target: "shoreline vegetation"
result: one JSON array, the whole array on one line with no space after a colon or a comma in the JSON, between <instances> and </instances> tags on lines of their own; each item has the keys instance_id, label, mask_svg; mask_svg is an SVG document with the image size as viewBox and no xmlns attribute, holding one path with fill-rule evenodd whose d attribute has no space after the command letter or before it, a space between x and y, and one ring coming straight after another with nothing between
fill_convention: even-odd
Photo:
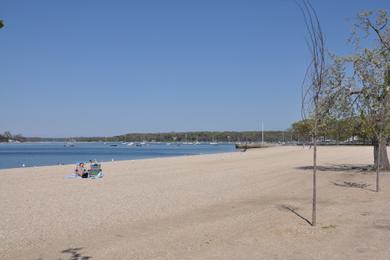
<instances>
[{"instance_id":1,"label":"shoreline vegetation","mask_svg":"<svg viewBox=\"0 0 390 260\"><path fill-rule=\"evenodd\" d=\"M0 135L0 143L5 142L101 142L214 142L237 143L258 143L262 141L262 131L199 131L177 132L143 133L131 133L113 136L77 137L59 137L55 138L49 137L26 137L21 134L13 135L11 132L7 131ZM331 120L325 125L319 126L317 139L320 144L362 144L373 145L377 143L377 138L361 118L355 117L351 118L338 120ZM282 130L264 131L264 142L271 143L299 143L297 144L310 143L312 140L312 129L313 119L307 119L295 122L286 130Z\"/></svg>"},{"instance_id":2,"label":"shoreline vegetation","mask_svg":"<svg viewBox=\"0 0 390 260\"><path fill-rule=\"evenodd\" d=\"M156 133L132 133L114 136L84 137L70 137L62 138L40 137L25 137L21 135L12 136L12 134L4 135L0 135L0 142L8 142L8 140L13 140L21 142L35 142L50 141L65 142L69 141L84 142L125 142L123 141L132 142L144 142L142 141L151 142L256 142L261 140L261 133L258 131L244 131L240 132L236 131L196 131L192 132L178 132ZM288 137L288 132L284 131L265 131L266 141L271 142L275 142L283 140L283 138L293 138L291 135Z\"/></svg>"}]
</instances>

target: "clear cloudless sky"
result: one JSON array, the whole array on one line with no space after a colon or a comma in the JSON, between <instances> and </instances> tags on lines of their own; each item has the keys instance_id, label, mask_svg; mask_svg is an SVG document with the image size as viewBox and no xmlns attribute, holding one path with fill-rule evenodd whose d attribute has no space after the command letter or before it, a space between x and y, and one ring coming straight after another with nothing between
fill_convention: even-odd
<instances>
[{"instance_id":1,"label":"clear cloudless sky","mask_svg":"<svg viewBox=\"0 0 390 260\"><path fill-rule=\"evenodd\" d=\"M209 130L258 130L262 119L266 130L281 130L290 127L291 123L300 119L300 88L309 57L305 42L305 29L301 13L293 0L163 0L116 1L74 0L60 1L0 0L0 19L4 20L5 26L0 32L0 133L7 130L29 136L90 136L113 135L132 132L155 132ZM348 54L353 50L347 43L354 17L359 11L367 9L390 9L390 0L313 0L312 4L318 12L327 40L327 48L338 54Z\"/></svg>"}]
</instances>

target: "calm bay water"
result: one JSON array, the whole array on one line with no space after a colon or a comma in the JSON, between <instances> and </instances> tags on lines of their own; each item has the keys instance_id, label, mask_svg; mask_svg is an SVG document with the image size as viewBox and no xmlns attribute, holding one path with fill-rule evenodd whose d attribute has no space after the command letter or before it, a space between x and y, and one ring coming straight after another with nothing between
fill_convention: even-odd
<instances>
[{"instance_id":1,"label":"calm bay water","mask_svg":"<svg viewBox=\"0 0 390 260\"><path fill-rule=\"evenodd\" d=\"M85 161L92 160L102 161L121 160L139 159L163 157L188 155L209 154L213 153L230 152L236 150L233 144L220 144L216 145L204 144L193 145L187 144L182 144L178 145L173 143L170 145L163 143L158 144L154 143L147 144L140 147L134 145L130 146L119 143L75 143L73 147L67 147L62 143L29 143L11 144L0 144L0 169L22 167L23 164L25 167L64 164L74 164ZM113 148L112 144L118 145Z\"/></svg>"}]
</instances>

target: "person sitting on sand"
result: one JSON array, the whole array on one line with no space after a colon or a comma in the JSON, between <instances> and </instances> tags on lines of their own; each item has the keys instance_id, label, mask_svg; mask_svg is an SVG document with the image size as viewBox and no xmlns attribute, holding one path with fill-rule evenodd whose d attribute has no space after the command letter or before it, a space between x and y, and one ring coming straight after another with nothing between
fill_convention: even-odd
<instances>
[{"instance_id":1,"label":"person sitting on sand","mask_svg":"<svg viewBox=\"0 0 390 260\"><path fill-rule=\"evenodd\" d=\"M77 167L76 166L75 173L79 176L83 178L88 178L88 172L86 168L85 167L84 163L80 163Z\"/></svg>"}]
</instances>

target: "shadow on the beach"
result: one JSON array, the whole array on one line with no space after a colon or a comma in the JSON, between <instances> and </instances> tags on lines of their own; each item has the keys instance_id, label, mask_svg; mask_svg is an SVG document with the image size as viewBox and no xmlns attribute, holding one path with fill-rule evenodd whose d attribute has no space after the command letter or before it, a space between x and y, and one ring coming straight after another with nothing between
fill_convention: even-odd
<instances>
[{"instance_id":1,"label":"shadow on the beach","mask_svg":"<svg viewBox=\"0 0 390 260\"><path fill-rule=\"evenodd\" d=\"M346 164L335 164L337 165L332 165L320 166L322 165L317 166L317 170L319 171L342 172L347 172L366 173L371 172L375 170L373 166L374 165L366 165ZM297 169L302 170L313 170L313 166L312 165L310 166L303 166L297 167Z\"/></svg>"},{"instance_id":2,"label":"shadow on the beach","mask_svg":"<svg viewBox=\"0 0 390 260\"><path fill-rule=\"evenodd\" d=\"M329 182L336 186L350 188L356 188L370 191L374 191L375 192L376 190L368 188L370 185L371 184L361 183L345 181L341 181L343 182Z\"/></svg>"},{"instance_id":3,"label":"shadow on the beach","mask_svg":"<svg viewBox=\"0 0 390 260\"><path fill-rule=\"evenodd\" d=\"M377 220L376 220L373 226L376 229L384 230L386 231L390 231L390 220L386 219L379 219Z\"/></svg>"},{"instance_id":4,"label":"shadow on the beach","mask_svg":"<svg viewBox=\"0 0 390 260\"><path fill-rule=\"evenodd\" d=\"M84 248L69 248L60 252L63 254L67 254L68 255L66 259L73 260L85 260L92 259L92 257L90 256L86 256L82 255L81 250ZM61 257L60 259L62 259Z\"/></svg>"},{"instance_id":5,"label":"shadow on the beach","mask_svg":"<svg viewBox=\"0 0 390 260\"><path fill-rule=\"evenodd\" d=\"M297 212L297 210L300 208L295 208L291 206L287 205L278 205L278 207L279 209L287 211L292 213L298 217L303 220L310 225L312 225L311 221L310 221L306 218Z\"/></svg>"}]
</instances>

